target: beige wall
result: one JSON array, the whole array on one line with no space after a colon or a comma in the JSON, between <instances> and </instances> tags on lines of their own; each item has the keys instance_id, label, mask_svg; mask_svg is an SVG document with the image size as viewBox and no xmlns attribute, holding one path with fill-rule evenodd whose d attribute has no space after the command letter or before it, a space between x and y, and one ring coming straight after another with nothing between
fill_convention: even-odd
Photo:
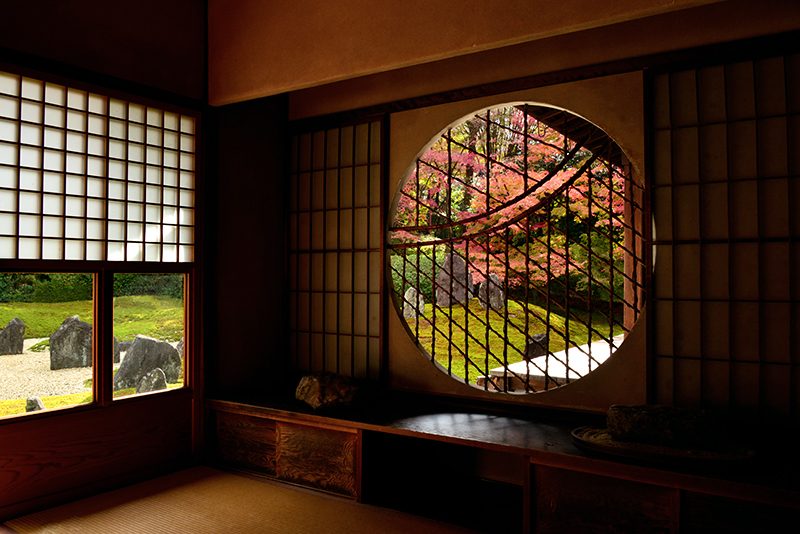
<instances>
[{"instance_id":1,"label":"beige wall","mask_svg":"<svg viewBox=\"0 0 800 534\"><path fill-rule=\"evenodd\" d=\"M520 0L487 1L483 0L439 1L421 0L351 0L345 3L315 0L209 0L209 92L211 105L220 105L496 48L710 3L716 0L570 0L559 2Z\"/></svg>"}]
</instances>

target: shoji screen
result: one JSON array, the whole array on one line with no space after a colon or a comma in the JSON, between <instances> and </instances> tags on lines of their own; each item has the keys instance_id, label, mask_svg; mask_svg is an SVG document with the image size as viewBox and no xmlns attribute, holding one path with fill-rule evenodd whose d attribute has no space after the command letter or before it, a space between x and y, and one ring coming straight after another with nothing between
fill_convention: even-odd
<instances>
[{"instance_id":1,"label":"shoji screen","mask_svg":"<svg viewBox=\"0 0 800 534\"><path fill-rule=\"evenodd\" d=\"M798 422L798 398L800 331L800 183L800 56L791 55L656 75L652 80L652 136L651 195L655 226L655 265L652 308L655 401L661 403L718 409L739 417L767 422Z\"/></svg>"},{"instance_id":2,"label":"shoji screen","mask_svg":"<svg viewBox=\"0 0 800 534\"><path fill-rule=\"evenodd\" d=\"M294 135L292 145L289 251L291 341L293 361L297 369L307 372L330 371L357 378L378 378L381 369L382 337L383 262L382 165L382 122L375 121Z\"/></svg>"}]
</instances>

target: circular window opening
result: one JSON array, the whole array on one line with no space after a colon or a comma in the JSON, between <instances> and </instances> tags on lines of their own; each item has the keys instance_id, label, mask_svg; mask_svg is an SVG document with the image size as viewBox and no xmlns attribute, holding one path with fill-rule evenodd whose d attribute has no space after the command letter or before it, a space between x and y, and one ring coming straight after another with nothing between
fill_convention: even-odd
<instances>
[{"instance_id":1,"label":"circular window opening","mask_svg":"<svg viewBox=\"0 0 800 534\"><path fill-rule=\"evenodd\" d=\"M531 104L511 104L478 112L447 128L427 146L408 170L395 195L388 230L389 265L396 308L420 349L448 375L489 391L534 393L554 389L587 375L603 363L622 342L642 310L644 282L642 190L619 146L599 128L566 110Z\"/></svg>"}]
</instances>

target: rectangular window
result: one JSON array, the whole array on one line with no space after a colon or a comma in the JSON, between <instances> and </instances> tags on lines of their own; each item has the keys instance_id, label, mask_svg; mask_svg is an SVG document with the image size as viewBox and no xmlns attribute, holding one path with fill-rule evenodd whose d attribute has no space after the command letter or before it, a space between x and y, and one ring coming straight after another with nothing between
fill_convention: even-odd
<instances>
[{"instance_id":1,"label":"rectangular window","mask_svg":"<svg viewBox=\"0 0 800 534\"><path fill-rule=\"evenodd\" d=\"M16 328L15 316L25 323L22 351L0 356L4 372L20 374L19 388L0 391L0 403L11 402L14 406L0 412L0 417L24 413L28 397L41 398L45 409L89 403L108 405L113 399L151 391L167 390L187 385L183 349L191 301L187 289L195 269L196 217L196 151L199 113L167 106L157 107L121 97L8 72L0 72L0 303L0 340ZM57 329L76 323L87 331L84 349L69 348L64 369L58 366ZM23 388L30 380L21 376L37 361L37 382ZM62 376L70 387L48 387ZM132 354L138 359L135 376L127 371L133 364ZM160 351L168 355L164 361L152 357ZM140 350L130 348L135 344L153 344Z\"/></svg>"}]
</instances>

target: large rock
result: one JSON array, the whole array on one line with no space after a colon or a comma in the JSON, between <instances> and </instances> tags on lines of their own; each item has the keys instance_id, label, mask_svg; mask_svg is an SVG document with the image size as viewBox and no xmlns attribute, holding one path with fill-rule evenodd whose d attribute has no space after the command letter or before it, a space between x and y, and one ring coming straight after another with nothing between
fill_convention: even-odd
<instances>
[{"instance_id":1,"label":"large rock","mask_svg":"<svg viewBox=\"0 0 800 534\"><path fill-rule=\"evenodd\" d=\"M26 412L29 412L45 410L46 408L41 398L37 397L30 397L26 399Z\"/></svg>"},{"instance_id":2,"label":"large rock","mask_svg":"<svg viewBox=\"0 0 800 534\"><path fill-rule=\"evenodd\" d=\"M136 389L136 394L167 389L167 383L165 373L160 368L156 368L145 375L140 381Z\"/></svg>"},{"instance_id":3,"label":"large rock","mask_svg":"<svg viewBox=\"0 0 800 534\"><path fill-rule=\"evenodd\" d=\"M473 278L463 258L453 253L448 253L439 272L436 277L435 282L436 286L435 297L437 306L449 306L459 303L466 303L469 299L473 291Z\"/></svg>"},{"instance_id":4,"label":"large rock","mask_svg":"<svg viewBox=\"0 0 800 534\"><path fill-rule=\"evenodd\" d=\"M494 273L490 273L489 277L481 283L478 292L478 300L481 307L497 310L505 309L506 304L506 297L503 288L503 284L498 275Z\"/></svg>"},{"instance_id":5,"label":"large rock","mask_svg":"<svg viewBox=\"0 0 800 534\"><path fill-rule=\"evenodd\" d=\"M530 361L535 358L547 355L549 351L549 342L547 333L540 333L532 336L527 343L525 352L523 357L525 361Z\"/></svg>"},{"instance_id":6,"label":"large rock","mask_svg":"<svg viewBox=\"0 0 800 534\"><path fill-rule=\"evenodd\" d=\"M50 337L50 369L53 370L69 368L90 367L92 363L92 326L86 322L80 321L77 315L65 320Z\"/></svg>"},{"instance_id":7,"label":"large rock","mask_svg":"<svg viewBox=\"0 0 800 534\"><path fill-rule=\"evenodd\" d=\"M168 343L144 336L137 335L127 352L121 364L114 377L114 391L127 388L136 388L144 376L159 367L164 373L168 383L176 382L180 379L181 367L181 359L177 350Z\"/></svg>"},{"instance_id":8,"label":"large rock","mask_svg":"<svg viewBox=\"0 0 800 534\"><path fill-rule=\"evenodd\" d=\"M404 318L411 319L417 319L420 315L424 315L425 311L425 300L423 295L411 286L404 294L403 313Z\"/></svg>"},{"instance_id":9,"label":"large rock","mask_svg":"<svg viewBox=\"0 0 800 534\"><path fill-rule=\"evenodd\" d=\"M707 412L660 405L634 405L630 406L612 405L607 412L607 427L609 433L615 441L633 442L676 447L711 446L722 437L723 430L721 422Z\"/></svg>"},{"instance_id":10,"label":"large rock","mask_svg":"<svg viewBox=\"0 0 800 534\"><path fill-rule=\"evenodd\" d=\"M18 318L14 318L8 323L6 327L0 330L0 355L13 354L21 354L23 351L23 347L25 335L25 325L23 321Z\"/></svg>"},{"instance_id":11,"label":"large rock","mask_svg":"<svg viewBox=\"0 0 800 534\"><path fill-rule=\"evenodd\" d=\"M348 406L352 403L357 393L357 388L351 384L348 378L341 375L325 372L303 376L295 392L295 397L315 409L327 409Z\"/></svg>"}]
</instances>

